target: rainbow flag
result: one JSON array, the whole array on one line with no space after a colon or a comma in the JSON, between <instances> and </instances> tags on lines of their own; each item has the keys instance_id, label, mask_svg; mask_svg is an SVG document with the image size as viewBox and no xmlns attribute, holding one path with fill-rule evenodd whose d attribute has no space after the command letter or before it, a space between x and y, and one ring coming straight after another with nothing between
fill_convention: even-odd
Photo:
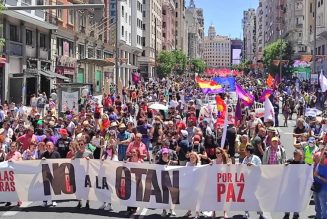
<instances>
[{"instance_id":1,"label":"rainbow flag","mask_svg":"<svg viewBox=\"0 0 327 219\"><path fill-rule=\"evenodd\" d=\"M224 91L223 87L214 81L209 81L203 80L197 77L195 80L199 87L202 89L203 93L208 94L216 94L223 93Z\"/></svg>"},{"instance_id":2,"label":"rainbow flag","mask_svg":"<svg viewBox=\"0 0 327 219\"><path fill-rule=\"evenodd\" d=\"M245 106L252 106L254 102L255 99L254 96L246 92L240 85L236 84L236 93L238 96L242 101Z\"/></svg>"}]
</instances>

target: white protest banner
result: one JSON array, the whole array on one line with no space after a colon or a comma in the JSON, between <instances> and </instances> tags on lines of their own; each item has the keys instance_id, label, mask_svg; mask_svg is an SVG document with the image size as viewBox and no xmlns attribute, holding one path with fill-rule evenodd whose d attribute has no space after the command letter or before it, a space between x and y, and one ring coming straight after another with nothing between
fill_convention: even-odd
<instances>
[{"instance_id":1,"label":"white protest banner","mask_svg":"<svg viewBox=\"0 0 327 219\"><path fill-rule=\"evenodd\" d=\"M78 98L79 100L78 92L67 92L63 91L62 94L62 108L65 110L69 110L75 112L75 113L78 112Z\"/></svg>"},{"instance_id":2,"label":"white protest banner","mask_svg":"<svg viewBox=\"0 0 327 219\"><path fill-rule=\"evenodd\" d=\"M128 163L106 161L78 159L74 160L66 159L57 159L59 160L6 162L0 163L0 202L15 201L31 201L79 199L118 203L122 205L149 208L176 209L186 210L190 209L206 211L214 210L221 211L244 211L293 212L300 212L308 205L311 193L310 188L312 181L312 167L308 165L263 165L259 167L242 165L209 165L194 167L169 166L148 164Z\"/></svg>"}]
</instances>

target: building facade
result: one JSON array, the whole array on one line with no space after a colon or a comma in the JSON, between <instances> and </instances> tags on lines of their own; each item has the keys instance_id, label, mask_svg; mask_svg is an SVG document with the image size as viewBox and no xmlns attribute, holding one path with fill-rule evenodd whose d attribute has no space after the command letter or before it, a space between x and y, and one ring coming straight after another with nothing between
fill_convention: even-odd
<instances>
[{"instance_id":1,"label":"building facade","mask_svg":"<svg viewBox=\"0 0 327 219\"><path fill-rule=\"evenodd\" d=\"M260 0L259 3L259 5L256 11L256 42L255 53L254 62L262 61L263 59L263 51L265 46L265 42L264 37L265 39L266 26L268 22L266 19L266 10L265 10L267 7L267 0Z\"/></svg>"},{"instance_id":2,"label":"building facade","mask_svg":"<svg viewBox=\"0 0 327 219\"><path fill-rule=\"evenodd\" d=\"M208 32L208 36L204 38L203 45L203 58L206 63L209 67L218 68L226 68L231 66L231 50L231 39L227 37L223 36L216 35L216 31L214 26L210 26Z\"/></svg>"},{"instance_id":3,"label":"building facade","mask_svg":"<svg viewBox=\"0 0 327 219\"><path fill-rule=\"evenodd\" d=\"M40 92L38 91L50 92L50 89L59 77L60 80L68 79L53 72L53 64L51 60L51 34L56 31L57 27L46 22L45 12L41 10L7 11L2 11L1 20L3 27L3 36L5 39L5 45L3 49L3 56L6 60L0 64L0 69L1 73L0 80L0 92L2 101L6 100L10 102L29 104L30 95ZM43 4L43 1L32 0L28 2L16 1L8 0L5 4L9 6L17 6L27 4Z\"/></svg>"},{"instance_id":4,"label":"building facade","mask_svg":"<svg viewBox=\"0 0 327 219\"><path fill-rule=\"evenodd\" d=\"M184 55L188 53L188 37L187 30L186 15L186 11L185 0L175 0L176 20L176 34L175 32L176 39L175 41L176 45L176 49L183 51Z\"/></svg>"},{"instance_id":5,"label":"building facade","mask_svg":"<svg viewBox=\"0 0 327 219\"><path fill-rule=\"evenodd\" d=\"M139 69L141 74L145 79L155 77L156 73L156 68L155 70L156 62L156 58L157 54L161 51L162 47L162 0L153 0L151 1L145 1L145 5L144 3L143 8L143 50L140 57L138 57Z\"/></svg>"},{"instance_id":6,"label":"building facade","mask_svg":"<svg viewBox=\"0 0 327 219\"><path fill-rule=\"evenodd\" d=\"M303 35L304 25L304 0L288 0L286 6L286 12L285 14L286 18L285 20L286 26L284 34L284 39L285 39L289 42L291 42L293 50L294 50L294 59L298 59L300 55L308 53L307 52L308 48L304 43Z\"/></svg>"},{"instance_id":7,"label":"building facade","mask_svg":"<svg viewBox=\"0 0 327 219\"><path fill-rule=\"evenodd\" d=\"M244 45L243 52L243 56L245 60L253 61L255 56L256 48L257 45L256 42L256 15L255 9L247 9L249 10L243 12L243 39Z\"/></svg>"},{"instance_id":8,"label":"building facade","mask_svg":"<svg viewBox=\"0 0 327 219\"><path fill-rule=\"evenodd\" d=\"M162 50L172 51L176 49L176 41L177 37L176 32L176 13L175 2L172 0L163 0L162 9Z\"/></svg>"},{"instance_id":9,"label":"building facade","mask_svg":"<svg viewBox=\"0 0 327 219\"><path fill-rule=\"evenodd\" d=\"M203 10L200 8L196 8L193 0L191 0L189 6L186 10L186 21L187 25L188 41L188 57L192 59L197 58L201 58L203 54L203 45L202 43L204 39L204 23Z\"/></svg>"},{"instance_id":10,"label":"building facade","mask_svg":"<svg viewBox=\"0 0 327 219\"><path fill-rule=\"evenodd\" d=\"M118 77L122 82L123 86L128 86L131 81L131 76L133 71L137 71L138 67L138 57L141 55L143 46L142 47L143 29L143 4L141 0L128 0L126 1L118 1L118 30L119 58L119 68Z\"/></svg>"}]
</instances>

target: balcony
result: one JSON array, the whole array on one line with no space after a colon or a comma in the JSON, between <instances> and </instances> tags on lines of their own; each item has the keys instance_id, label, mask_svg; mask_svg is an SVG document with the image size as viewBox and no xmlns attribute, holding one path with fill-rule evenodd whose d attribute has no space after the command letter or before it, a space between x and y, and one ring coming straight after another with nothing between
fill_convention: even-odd
<instances>
[{"instance_id":1,"label":"balcony","mask_svg":"<svg viewBox=\"0 0 327 219\"><path fill-rule=\"evenodd\" d=\"M296 28L303 28L303 24L296 24Z\"/></svg>"},{"instance_id":2,"label":"balcony","mask_svg":"<svg viewBox=\"0 0 327 219\"><path fill-rule=\"evenodd\" d=\"M39 17L43 19L45 19L45 12L42 10L35 10L35 16Z\"/></svg>"},{"instance_id":3,"label":"balcony","mask_svg":"<svg viewBox=\"0 0 327 219\"><path fill-rule=\"evenodd\" d=\"M48 50L45 48L40 48L40 59L48 60Z\"/></svg>"},{"instance_id":4,"label":"balcony","mask_svg":"<svg viewBox=\"0 0 327 219\"><path fill-rule=\"evenodd\" d=\"M29 57L36 57L36 48L29 45L26 45L26 56Z\"/></svg>"},{"instance_id":5,"label":"balcony","mask_svg":"<svg viewBox=\"0 0 327 219\"><path fill-rule=\"evenodd\" d=\"M22 53L22 47L23 49L22 43L17 42L9 41L9 45L7 49L7 54L9 54L11 56L20 56L24 55Z\"/></svg>"}]
</instances>

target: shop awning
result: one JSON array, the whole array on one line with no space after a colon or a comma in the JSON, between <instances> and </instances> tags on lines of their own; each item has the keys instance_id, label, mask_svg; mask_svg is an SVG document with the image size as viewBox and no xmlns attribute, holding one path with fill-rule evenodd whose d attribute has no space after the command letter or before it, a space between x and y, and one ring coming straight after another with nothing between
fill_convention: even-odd
<instances>
[{"instance_id":1,"label":"shop awning","mask_svg":"<svg viewBox=\"0 0 327 219\"><path fill-rule=\"evenodd\" d=\"M105 66L114 66L115 63L113 62L112 61L110 58L106 59L102 59L88 58L84 58L86 59L82 59L78 60L78 63L90 64L94 64L95 65L104 67Z\"/></svg>"},{"instance_id":2,"label":"shop awning","mask_svg":"<svg viewBox=\"0 0 327 219\"><path fill-rule=\"evenodd\" d=\"M50 78L58 78L68 82L70 82L70 78L64 76L56 73L54 72L44 70L40 70L42 71L39 71L39 74L43 75Z\"/></svg>"}]
</instances>

